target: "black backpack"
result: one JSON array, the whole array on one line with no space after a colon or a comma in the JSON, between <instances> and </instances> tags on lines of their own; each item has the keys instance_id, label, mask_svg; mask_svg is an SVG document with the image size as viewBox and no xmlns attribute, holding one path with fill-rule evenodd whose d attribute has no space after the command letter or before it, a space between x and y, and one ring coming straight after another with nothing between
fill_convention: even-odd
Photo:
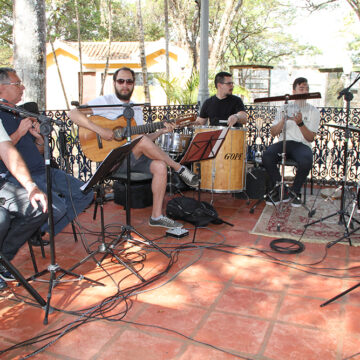
<instances>
[{"instance_id":1,"label":"black backpack","mask_svg":"<svg viewBox=\"0 0 360 360\"><path fill-rule=\"evenodd\" d=\"M173 199L169 201L167 205L166 212L167 216L175 220L182 220L190 223L196 226L205 226L210 223L217 224L223 223L223 221L218 218L218 214L214 207L208 203L204 201L199 201L192 198L182 196Z\"/></svg>"}]
</instances>

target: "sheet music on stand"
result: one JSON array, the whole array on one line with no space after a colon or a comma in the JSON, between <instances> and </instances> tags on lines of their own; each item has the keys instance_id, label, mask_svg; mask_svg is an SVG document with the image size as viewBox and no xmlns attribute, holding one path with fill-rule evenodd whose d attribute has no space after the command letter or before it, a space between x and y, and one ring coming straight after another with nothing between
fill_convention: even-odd
<instances>
[{"instance_id":1,"label":"sheet music on stand","mask_svg":"<svg viewBox=\"0 0 360 360\"><path fill-rule=\"evenodd\" d=\"M126 158L127 155L132 149L140 140L143 137L141 136L132 141L110 151L109 153L96 170L92 177L83 185L79 188L84 192L89 190L98 183L106 178L110 174L118 168Z\"/></svg>"},{"instance_id":2,"label":"sheet music on stand","mask_svg":"<svg viewBox=\"0 0 360 360\"><path fill-rule=\"evenodd\" d=\"M207 131L196 133L183 157L180 162L182 164L190 163L215 158L229 130L229 126L223 129Z\"/></svg>"}]
</instances>

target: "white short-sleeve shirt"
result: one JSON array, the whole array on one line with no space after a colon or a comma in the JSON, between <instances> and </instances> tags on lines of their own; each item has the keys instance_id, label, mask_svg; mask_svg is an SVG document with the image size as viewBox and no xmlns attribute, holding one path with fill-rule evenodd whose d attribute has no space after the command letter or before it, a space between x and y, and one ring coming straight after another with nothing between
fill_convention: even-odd
<instances>
[{"instance_id":1,"label":"white short-sleeve shirt","mask_svg":"<svg viewBox=\"0 0 360 360\"><path fill-rule=\"evenodd\" d=\"M121 106L117 106L115 107L100 107L92 108L93 114L96 115L105 117L110 120L114 120L123 115L125 107ZM117 105L126 104L126 103L117 98L116 94L109 94L102 96L98 97L88 102L88 105ZM144 125L142 110L140 106L135 106L131 107L134 111L134 118L137 125ZM130 101L130 104L134 103Z\"/></svg>"},{"instance_id":2,"label":"white short-sleeve shirt","mask_svg":"<svg viewBox=\"0 0 360 360\"><path fill-rule=\"evenodd\" d=\"M289 103L286 110L286 105L282 106L278 111L274 120L273 125L275 125L280 122L281 119L285 114L287 110L287 117L293 117L299 110L302 114L302 120L306 127L311 131L315 133L317 132L319 127L320 121L320 113L318 109L312 105L305 103L300 106L295 103ZM286 121L286 139L287 141L291 140L299 142L311 147L311 142L307 141L302 134L300 129L296 122L291 119ZM283 141L283 132L281 132L279 136L279 141Z\"/></svg>"},{"instance_id":3,"label":"white short-sleeve shirt","mask_svg":"<svg viewBox=\"0 0 360 360\"><path fill-rule=\"evenodd\" d=\"M11 140L2 123L1 118L0 120L0 142L11 141Z\"/></svg>"}]
</instances>

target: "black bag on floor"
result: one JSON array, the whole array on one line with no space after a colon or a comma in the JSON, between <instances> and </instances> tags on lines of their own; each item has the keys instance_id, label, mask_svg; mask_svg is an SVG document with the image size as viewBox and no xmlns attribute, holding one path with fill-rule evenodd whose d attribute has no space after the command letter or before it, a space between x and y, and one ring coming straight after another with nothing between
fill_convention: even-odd
<instances>
[{"instance_id":1,"label":"black bag on floor","mask_svg":"<svg viewBox=\"0 0 360 360\"><path fill-rule=\"evenodd\" d=\"M175 220L182 220L190 223L196 226L205 226L210 223L217 224L223 223L223 221L218 218L218 214L214 207L208 203L204 201L199 201L192 198L186 197L178 197L169 201L167 205L166 212L167 216Z\"/></svg>"}]
</instances>

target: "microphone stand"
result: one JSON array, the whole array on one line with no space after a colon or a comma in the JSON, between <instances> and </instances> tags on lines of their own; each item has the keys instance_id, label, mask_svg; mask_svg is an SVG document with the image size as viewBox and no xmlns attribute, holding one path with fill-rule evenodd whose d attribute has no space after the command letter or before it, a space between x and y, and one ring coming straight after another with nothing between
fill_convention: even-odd
<instances>
[{"instance_id":1,"label":"microphone stand","mask_svg":"<svg viewBox=\"0 0 360 360\"><path fill-rule=\"evenodd\" d=\"M122 230L121 234L117 237L117 242L120 242L122 239L132 241L139 242L144 244L149 245L155 248L169 258L172 257L160 247L140 233L131 225L131 187L130 189L131 183L130 154L130 151L127 155L127 171L126 194L126 225L122 226ZM137 104L129 103L125 103L121 105L125 108L123 114L127 121L127 125L125 134L127 139L127 144L131 143L131 120L134 116L134 112L133 107ZM132 237L131 233L135 233L141 239Z\"/></svg>"},{"instance_id":2,"label":"microphone stand","mask_svg":"<svg viewBox=\"0 0 360 360\"><path fill-rule=\"evenodd\" d=\"M350 103L353 98L353 94L350 92L350 88L360 79L360 75L358 75L354 82L348 87L340 91L338 98L339 100L343 95L346 102L346 123L345 130L344 153L344 160L342 185L340 210L336 212L311 223L304 225L305 228L334 216L339 215L339 224L343 224L345 228L344 236L336 240L329 242L326 247L329 248L336 244L344 239L348 240L350 246L352 245L350 235L356 231L360 229L360 227L353 231L349 232L349 225L351 225L351 216L349 221L347 224L345 217L350 215L345 211L345 190L347 179L348 167L347 169L348 155L348 144L350 137L349 119L350 117ZM353 220L357 222L354 218Z\"/></svg>"},{"instance_id":3,"label":"microphone stand","mask_svg":"<svg viewBox=\"0 0 360 360\"><path fill-rule=\"evenodd\" d=\"M48 221L49 229L50 251L50 256L51 262L48 268L32 276L30 279L35 279L35 278L43 275L48 272L50 273L49 288L45 308L44 325L48 325L48 314L53 312L53 310L50 305L52 290L56 285L57 281L56 274L57 271L61 271L65 274L77 277L79 281L83 279L100 285L104 285L91 279L64 269L59 266L56 262L54 234L54 224L52 204L52 187L50 167L50 151L49 138L53 128L51 123L53 122L61 126L61 121L54 120L44 115L32 113L17 107L16 105L11 106L0 104L0 108L4 109L11 112L16 112L21 116L32 117L36 118L40 123L40 132L44 139L44 150L45 170L47 190L48 206Z\"/></svg>"}]
</instances>

